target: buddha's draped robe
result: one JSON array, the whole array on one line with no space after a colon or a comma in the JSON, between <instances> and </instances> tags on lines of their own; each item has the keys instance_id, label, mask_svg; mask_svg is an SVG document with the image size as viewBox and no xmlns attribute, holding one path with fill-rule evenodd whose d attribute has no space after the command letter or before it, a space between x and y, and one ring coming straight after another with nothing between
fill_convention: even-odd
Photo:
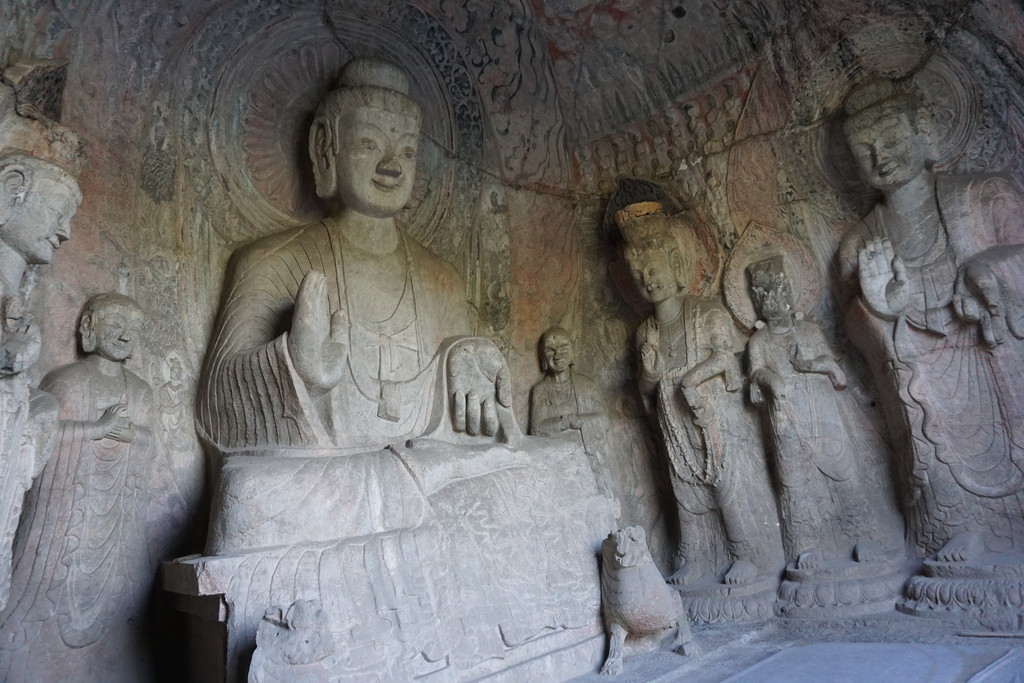
<instances>
[{"instance_id":1,"label":"buddha's draped robe","mask_svg":"<svg viewBox=\"0 0 1024 683\"><path fill-rule=\"evenodd\" d=\"M326 276L330 311L346 310L356 287L346 282L343 238L320 222L257 241L236 253L228 272L220 315L207 357L197 413L205 437L223 452L272 452L290 448L330 448L344 450L367 450L421 434L430 420L436 379L433 361L444 338L470 333L464 286L456 271L403 232L399 244L406 252L407 286L389 329L385 324L349 318L347 372L337 387L320 398L312 397L295 371L286 341L299 284L308 271L317 270ZM395 379L388 376L388 366L399 363L416 369Z\"/></svg>"},{"instance_id":2,"label":"buddha's draped robe","mask_svg":"<svg viewBox=\"0 0 1024 683\"><path fill-rule=\"evenodd\" d=\"M368 289L346 277L345 240L321 222L259 240L236 253L227 275L224 297L199 392L198 417L203 436L226 455L211 530L208 552L359 536L420 526L428 513L426 494L411 467L392 450L378 450L425 433L448 410L444 368L445 338L470 332L464 284L453 268L402 232L398 247L405 252L405 282L398 305L369 321L352 316L351 298ZM320 397L312 396L296 372L286 343L296 297L304 276L315 269L326 277L330 312L346 310L348 323L346 372L335 388ZM332 525L309 524L309 511L338 521Z\"/></svg>"},{"instance_id":3,"label":"buddha's draped robe","mask_svg":"<svg viewBox=\"0 0 1024 683\"><path fill-rule=\"evenodd\" d=\"M935 184L939 213L938 229L920 226L924 251L912 257L902 256L912 291L909 306L893 321L886 321L869 312L859 295L858 254L870 238L893 238L877 207L843 239L840 256L846 305L846 320L851 339L862 350L871 365L906 476L920 494L909 513L921 548L932 553L959 531L977 531L985 534L992 550L1024 550L1024 373L1024 341L1008 332L1002 344L989 349L982 340L978 324L960 320L952 309L957 274L970 260L984 260L999 280L1006 318L1014 320L1019 335L1024 291L1024 200L1010 181L998 175L962 177L938 175Z\"/></svg>"}]
</instances>

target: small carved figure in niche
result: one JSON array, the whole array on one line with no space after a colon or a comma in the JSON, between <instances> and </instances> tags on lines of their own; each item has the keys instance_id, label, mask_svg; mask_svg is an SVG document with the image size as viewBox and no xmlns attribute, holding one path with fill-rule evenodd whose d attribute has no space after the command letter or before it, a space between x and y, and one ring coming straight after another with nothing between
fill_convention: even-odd
<instances>
[{"instance_id":1,"label":"small carved figure in niche","mask_svg":"<svg viewBox=\"0 0 1024 683\"><path fill-rule=\"evenodd\" d=\"M892 81L874 78L851 93L846 102L845 132L863 178L881 192L882 200L844 239L840 254L848 325L852 340L862 348L875 371L892 430L910 463L907 469L920 546L945 561L970 561L974 550L1024 551L1024 468L1024 400L1019 383L1024 358L1022 304L1024 253L1024 200L1012 182L999 175L958 176L938 174L931 170L930 122L913 93L902 93Z\"/></svg>"},{"instance_id":2,"label":"small carved figure in niche","mask_svg":"<svg viewBox=\"0 0 1024 683\"><path fill-rule=\"evenodd\" d=\"M846 323L852 341L862 350L873 372L902 465L909 525L920 550L944 568L925 563L931 578L915 577L908 586L909 612L919 598L923 612L964 610L987 616L1006 611L1008 593L1019 597L1024 581L1024 401L1020 379L1024 365L1024 199L1011 181L999 175L954 176L932 172L931 122L916 93L888 79L871 78L847 96L845 134L864 181L881 192L881 200L843 240L840 257ZM1010 575L1018 578L985 588L976 578ZM965 597L970 589L987 595L981 603Z\"/></svg>"},{"instance_id":3,"label":"small carved figure in niche","mask_svg":"<svg viewBox=\"0 0 1024 683\"><path fill-rule=\"evenodd\" d=\"M881 534L878 523L867 502L853 447L856 442L848 437L835 392L846 389L846 377L832 353L819 325L793 310L793 297L781 254L752 264L747 268L754 307L760 319L748 345L751 401L764 409L764 425L772 451L780 487L783 539L787 555L798 569L818 569L826 559L850 557L850 549L858 561L882 560L885 556L877 541Z\"/></svg>"},{"instance_id":4,"label":"small carved figure in niche","mask_svg":"<svg viewBox=\"0 0 1024 683\"><path fill-rule=\"evenodd\" d=\"M739 334L719 298L702 297L686 291L694 280L695 228L684 213L668 218L657 203L633 204L615 216L626 239L625 254L640 292L654 307L654 315L643 322L635 335L639 358L639 388L649 412L657 418L669 458L678 507L681 538L677 554L681 565L668 582L680 585L692 583L712 572L706 561L709 549L700 546L696 517L716 509L721 516L730 563L722 581L729 585L753 583L760 574L773 572L778 561L777 523L761 458L755 456L760 442L753 416L745 408L740 364L736 354Z\"/></svg>"},{"instance_id":5,"label":"small carved figure in niche","mask_svg":"<svg viewBox=\"0 0 1024 683\"><path fill-rule=\"evenodd\" d=\"M144 315L133 298L111 292L92 297L83 308L79 330L85 358L46 374L40 386L61 404L58 447L29 496L16 550L11 605L0 617L0 678L16 678L43 660L53 679L71 679L102 664L104 675L113 680L137 680L146 677L137 625L141 617L156 567L150 557L146 526L147 484L154 458L152 399L149 384L123 366L136 347Z\"/></svg>"},{"instance_id":6,"label":"small carved figure in niche","mask_svg":"<svg viewBox=\"0 0 1024 683\"><path fill-rule=\"evenodd\" d=\"M657 646L657 641L667 637L671 638L670 648L679 654L693 657L700 654L699 646L693 640L687 615L678 592L667 584L655 565L647 544L645 530L639 526L630 526L612 533L602 542L601 585L602 609L609 638L608 655L601 670L602 675L616 676L622 672L627 637L632 641L643 641L650 649Z\"/></svg>"},{"instance_id":7,"label":"small carved figure in niche","mask_svg":"<svg viewBox=\"0 0 1024 683\"><path fill-rule=\"evenodd\" d=\"M51 262L55 250L69 237L71 220L82 198L74 178L86 156L76 135L51 121L40 122L19 116L18 109L42 115L30 106L34 99L21 90L0 84L0 403L3 407L0 422L0 610L8 603L11 575L12 547L26 492L52 452L55 442L58 407L53 397L29 387L25 372L37 362L41 346L40 327L32 320L31 297L39 277L39 267ZM26 87L41 73L29 67L18 72L22 78L14 78Z\"/></svg>"},{"instance_id":8,"label":"small carved figure in niche","mask_svg":"<svg viewBox=\"0 0 1024 683\"><path fill-rule=\"evenodd\" d=\"M257 629L256 641L257 646L252 658L248 678L249 683L271 683L284 680L305 683L324 682L336 680L331 674L332 658L336 648L329 626L326 614L315 600L296 600L283 613L280 607L268 609Z\"/></svg>"},{"instance_id":9,"label":"small carved figure in niche","mask_svg":"<svg viewBox=\"0 0 1024 683\"><path fill-rule=\"evenodd\" d=\"M560 327L553 327L542 333L539 344L540 366L546 376L531 388L529 434L576 441L581 444L589 457L600 490L611 497L615 495L606 466L603 450L607 440L606 415L597 385L588 377L575 371L572 343L569 333Z\"/></svg>"}]
</instances>

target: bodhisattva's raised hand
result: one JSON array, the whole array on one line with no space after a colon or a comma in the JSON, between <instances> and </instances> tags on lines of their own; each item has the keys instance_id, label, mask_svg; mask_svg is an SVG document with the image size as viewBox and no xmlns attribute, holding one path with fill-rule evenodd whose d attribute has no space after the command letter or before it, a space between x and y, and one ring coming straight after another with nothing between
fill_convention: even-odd
<instances>
[{"instance_id":1,"label":"bodhisattva's raised hand","mask_svg":"<svg viewBox=\"0 0 1024 683\"><path fill-rule=\"evenodd\" d=\"M510 407L512 396L510 375L507 364L499 349L493 343L480 339L468 339L458 343L452 350L449 357L448 371L451 402L451 418L454 431L472 435L495 436L500 428L498 413L498 406Z\"/></svg>"},{"instance_id":2,"label":"bodhisattva's raised hand","mask_svg":"<svg viewBox=\"0 0 1024 683\"><path fill-rule=\"evenodd\" d=\"M895 320L908 305L910 293L910 285L906 278L906 268L901 259L895 254L889 239L872 238L859 253L859 278L862 296L865 303L872 312L886 320Z\"/></svg>"},{"instance_id":3,"label":"bodhisattva's raised hand","mask_svg":"<svg viewBox=\"0 0 1024 683\"><path fill-rule=\"evenodd\" d=\"M0 375L9 375L23 372L35 364L38 359L41 347L41 338L38 327L34 325L28 326L10 325L3 333L0 345Z\"/></svg>"},{"instance_id":4,"label":"bodhisattva's raised hand","mask_svg":"<svg viewBox=\"0 0 1024 683\"><path fill-rule=\"evenodd\" d=\"M347 322L343 309L330 315L326 279L321 272L313 270L307 273L301 282L297 296L287 343L293 365L309 391L316 398L335 388L342 378L348 349L345 341L347 333Z\"/></svg>"},{"instance_id":5,"label":"bodhisattva's raised hand","mask_svg":"<svg viewBox=\"0 0 1024 683\"><path fill-rule=\"evenodd\" d=\"M664 370L663 363L657 348L653 343L643 343L640 349L640 358L642 371L647 378L652 381L657 381L661 376Z\"/></svg>"}]
</instances>

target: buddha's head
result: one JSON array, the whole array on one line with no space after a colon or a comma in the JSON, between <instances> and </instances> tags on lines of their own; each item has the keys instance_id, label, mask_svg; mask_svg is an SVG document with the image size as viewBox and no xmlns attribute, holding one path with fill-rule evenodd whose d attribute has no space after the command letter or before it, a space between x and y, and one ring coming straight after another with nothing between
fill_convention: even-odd
<instances>
[{"instance_id":1,"label":"buddha's head","mask_svg":"<svg viewBox=\"0 0 1024 683\"><path fill-rule=\"evenodd\" d=\"M573 352L571 338L568 332L560 327L552 327L543 333L540 339L539 350L541 370L547 374L554 375L560 375L570 369L573 364Z\"/></svg>"},{"instance_id":2,"label":"buddha's head","mask_svg":"<svg viewBox=\"0 0 1024 683\"><path fill-rule=\"evenodd\" d=\"M626 238L624 253L635 282L642 296L651 303L658 304L684 291L693 276L694 264L693 245L687 244L680 221L686 222L681 216L675 216L671 219L664 213L660 204L653 202L645 202L631 205L616 213L616 222Z\"/></svg>"},{"instance_id":3,"label":"buddha's head","mask_svg":"<svg viewBox=\"0 0 1024 683\"><path fill-rule=\"evenodd\" d=\"M55 250L70 237L70 222L82 199L75 178L57 165L25 154L13 153L0 158L0 182L3 194L0 198L0 241L27 264L46 264L51 262Z\"/></svg>"},{"instance_id":4,"label":"buddha's head","mask_svg":"<svg viewBox=\"0 0 1024 683\"><path fill-rule=\"evenodd\" d=\"M318 196L332 203L365 215L379 218L393 216L409 202L413 186L421 117L419 105L408 95L408 79L402 70L394 64L374 58L358 58L349 62L343 70L338 88L327 95L316 112L309 136L309 149Z\"/></svg>"},{"instance_id":5,"label":"buddha's head","mask_svg":"<svg viewBox=\"0 0 1024 683\"><path fill-rule=\"evenodd\" d=\"M935 159L926 124L928 118L920 113L918 98L911 94L899 92L891 80L878 77L870 79L853 90L847 97L844 108L847 117L843 126L847 141L864 180L872 186L883 191L897 189L920 175Z\"/></svg>"},{"instance_id":6,"label":"buddha's head","mask_svg":"<svg viewBox=\"0 0 1024 683\"><path fill-rule=\"evenodd\" d=\"M760 318L773 323L792 319L794 306L791 286L784 269L784 259L780 254L751 264L747 267L751 296L755 311Z\"/></svg>"},{"instance_id":7,"label":"buddha's head","mask_svg":"<svg viewBox=\"0 0 1024 683\"><path fill-rule=\"evenodd\" d=\"M108 360L119 362L131 357L137 345L144 318L142 310L133 298L117 293L106 293L92 296L83 307L79 329L82 347L84 353L94 353Z\"/></svg>"}]
</instances>

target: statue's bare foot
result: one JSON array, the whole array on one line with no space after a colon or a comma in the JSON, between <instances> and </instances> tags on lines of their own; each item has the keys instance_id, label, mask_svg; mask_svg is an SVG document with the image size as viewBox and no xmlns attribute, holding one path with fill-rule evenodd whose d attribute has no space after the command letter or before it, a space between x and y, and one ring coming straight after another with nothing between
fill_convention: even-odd
<instances>
[{"instance_id":1,"label":"statue's bare foot","mask_svg":"<svg viewBox=\"0 0 1024 683\"><path fill-rule=\"evenodd\" d=\"M935 555L935 560L941 562L968 562L976 558L985 551L984 539L978 532L970 531L964 531L953 536Z\"/></svg>"},{"instance_id":2,"label":"statue's bare foot","mask_svg":"<svg viewBox=\"0 0 1024 683\"><path fill-rule=\"evenodd\" d=\"M723 583L731 585L745 584L750 583L755 580L758 574L758 568L752 563L746 560L738 559L733 562L723 579Z\"/></svg>"},{"instance_id":3,"label":"statue's bare foot","mask_svg":"<svg viewBox=\"0 0 1024 683\"><path fill-rule=\"evenodd\" d=\"M887 559L887 555L884 549L880 545L869 540L861 540L853 547L853 557L855 561L860 563L871 562L881 562Z\"/></svg>"},{"instance_id":4,"label":"statue's bare foot","mask_svg":"<svg viewBox=\"0 0 1024 683\"><path fill-rule=\"evenodd\" d=\"M702 573L700 564L694 561L690 561L684 560L677 570L665 581L672 586L684 586L692 583L699 579Z\"/></svg>"},{"instance_id":5,"label":"statue's bare foot","mask_svg":"<svg viewBox=\"0 0 1024 683\"><path fill-rule=\"evenodd\" d=\"M814 547L813 549L799 553L794 561L794 568L802 570L813 570L821 567L823 563L823 558L820 550Z\"/></svg>"}]
</instances>

